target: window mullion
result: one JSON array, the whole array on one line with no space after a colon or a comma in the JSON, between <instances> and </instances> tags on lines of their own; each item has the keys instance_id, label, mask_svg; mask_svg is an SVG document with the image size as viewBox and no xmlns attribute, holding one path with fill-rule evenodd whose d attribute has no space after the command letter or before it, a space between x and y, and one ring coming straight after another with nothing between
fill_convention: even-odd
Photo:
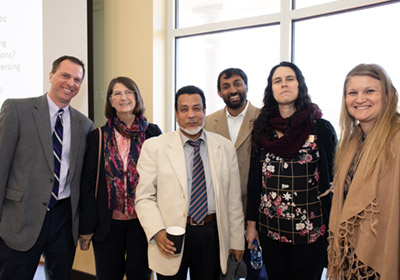
<instances>
[{"instance_id":1,"label":"window mullion","mask_svg":"<svg viewBox=\"0 0 400 280\"><path fill-rule=\"evenodd\" d=\"M292 21L290 16L292 9L292 0L282 0L281 2L280 25L280 60L283 61L291 61L292 57L291 58L292 50Z\"/></svg>"}]
</instances>

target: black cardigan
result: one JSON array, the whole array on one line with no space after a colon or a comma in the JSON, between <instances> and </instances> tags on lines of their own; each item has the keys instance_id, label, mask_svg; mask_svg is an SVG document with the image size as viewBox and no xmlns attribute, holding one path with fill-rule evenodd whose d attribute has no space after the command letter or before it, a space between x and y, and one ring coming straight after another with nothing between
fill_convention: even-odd
<instances>
[{"instance_id":1,"label":"black cardigan","mask_svg":"<svg viewBox=\"0 0 400 280\"><path fill-rule=\"evenodd\" d=\"M95 200L95 189L97 170L99 144L99 131L96 129L89 133L87 139L87 149L85 155L83 168L82 172L80 192L80 211L79 234L87 234L94 233L93 240L100 242L106 238L110 230L112 218L112 211L108 207L108 195L105 175L104 152L104 143L101 151L100 168L98 191L97 200ZM157 125L149 123L149 125L145 133L146 135L146 139L159 135L162 133L160 129Z\"/></svg>"},{"instance_id":2,"label":"black cardigan","mask_svg":"<svg viewBox=\"0 0 400 280\"><path fill-rule=\"evenodd\" d=\"M336 133L332 125L327 121L323 119L318 119L312 131L312 134L316 134L317 138L316 142L320 152L320 157L318 165L318 169L320 173L319 189L319 193L322 194L330 188L330 184L333 180L333 170L335 151L336 153L337 138ZM262 164L260 161L260 149L255 153L251 152L250 168L249 173L247 189L248 191L248 198L246 216L246 220L256 221L258 224L258 216L261 196L262 182ZM329 224L329 217L332 199L331 193L321 198L321 200L324 223L327 227Z\"/></svg>"}]
</instances>

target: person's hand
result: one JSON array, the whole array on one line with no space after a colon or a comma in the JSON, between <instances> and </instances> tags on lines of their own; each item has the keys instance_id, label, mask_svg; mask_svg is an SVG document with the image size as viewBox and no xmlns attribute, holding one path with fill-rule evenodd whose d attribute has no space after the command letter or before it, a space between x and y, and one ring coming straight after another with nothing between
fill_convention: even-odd
<instances>
[{"instance_id":1,"label":"person's hand","mask_svg":"<svg viewBox=\"0 0 400 280\"><path fill-rule=\"evenodd\" d=\"M85 250L84 251L89 249L91 240L93 235L95 235L93 233L89 234L79 235L79 239L78 237L79 243L81 250Z\"/></svg>"},{"instance_id":2,"label":"person's hand","mask_svg":"<svg viewBox=\"0 0 400 280\"><path fill-rule=\"evenodd\" d=\"M260 244L258 233L258 232L256 229L256 222L254 221L247 221L246 232L246 240L248 244L248 249L252 249L254 246L253 242L255 238L256 239L258 244Z\"/></svg>"},{"instance_id":3,"label":"person's hand","mask_svg":"<svg viewBox=\"0 0 400 280\"><path fill-rule=\"evenodd\" d=\"M229 251L229 255L232 254L235 256L236 260L240 263L242 260L242 258L244 254L244 250L238 250L230 249Z\"/></svg>"},{"instance_id":4,"label":"person's hand","mask_svg":"<svg viewBox=\"0 0 400 280\"><path fill-rule=\"evenodd\" d=\"M158 233L155 238L156 243L160 251L164 254L168 256L174 255L174 253L176 250L175 246L174 248L174 243L167 238L167 234L165 229L158 232Z\"/></svg>"}]
</instances>

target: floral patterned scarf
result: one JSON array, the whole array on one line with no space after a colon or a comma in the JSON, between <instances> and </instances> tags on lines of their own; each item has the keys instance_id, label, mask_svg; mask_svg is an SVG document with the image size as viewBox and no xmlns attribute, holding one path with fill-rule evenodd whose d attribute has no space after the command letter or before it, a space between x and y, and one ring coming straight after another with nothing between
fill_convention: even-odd
<instances>
[{"instance_id":1,"label":"floral patterned scarf","mask_svg":"<svg viewBox=\"0 0 400 280\"><path fill-rule=\"evenodd\" d=\"M134 209L135 191L139 178L136 168L136 164L140 154L141 148L145 139L145 132L148 126L147 120L143 115L135 116L135 120L130 128L116 116L108 120L108 121L104 129L103 138L105 144L104 148L105 170L108 194L108 207L113 210L115 209L125 213L126 208L129 214L134 214ZM127 163L127 172L125 173L124 170L123 161L119 153L114 129L116 129L123 137L131 139L130 154L129 152ZM126 194L124 186L125 175L126 175ZM125 201L127 201L127 205L125 205Z\"/></svg>"}]
</instances>

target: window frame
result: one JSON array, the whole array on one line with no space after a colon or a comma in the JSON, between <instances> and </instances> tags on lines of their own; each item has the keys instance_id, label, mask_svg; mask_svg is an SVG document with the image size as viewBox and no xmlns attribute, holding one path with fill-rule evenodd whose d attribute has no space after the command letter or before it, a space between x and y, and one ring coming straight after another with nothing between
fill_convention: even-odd
<instances>
[{"instance_id":1,"label":"window frame","mask_svg":"<svg viewBox=\"0 0 400 280\"><path fill-rule=\"evenodd\" d=\"M294 0L281 0L281 11L278 13L226 21L182 28L176 28L176 0L167 1L167 83L167 119L166 123L167 127L167 131L175 130L174 100L176 80L176 61L177 53L175 41L179 38L200 35L230 30L253 27L263 25L280 24L280 61L293 61L293 50L294 46L293 41L294 34L293 27L293 23L300 20L354 10L354 9L365 8L386 3L395 2L394 0L338 0L326 3L293 10L292 5Z\"/></svg>"}]
</instances>

